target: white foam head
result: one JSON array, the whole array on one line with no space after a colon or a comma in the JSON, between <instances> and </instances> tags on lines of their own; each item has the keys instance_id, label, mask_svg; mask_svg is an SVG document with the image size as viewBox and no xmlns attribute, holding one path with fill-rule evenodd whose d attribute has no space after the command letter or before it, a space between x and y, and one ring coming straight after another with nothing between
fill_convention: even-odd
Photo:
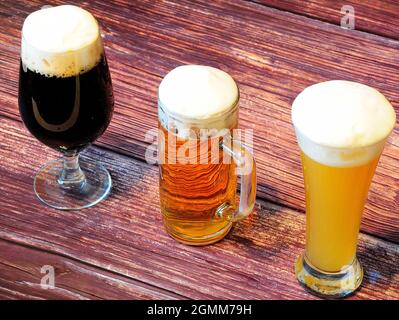
<instances>
[{"instance_id":1,"label":"white foam head","mask_svg":"<svg viewBox=\"0 0 399 320\"><path fill-rule=\"evenodd\" d=\"M299 145L304 153L318 162L333 166L353 166L365 163L379 155L383 148L386 139L395 126L396 118L395 112L391 104L380 92L373 88L356 82L337 80L333 80L312 85L299 94L292 105L292 120L295 127Z\"/></svg>"},{"instance_id":2,"label":"white foam head","mask_svg":"<svg viewBox=\"0 0 399 320\"><path fill-rule=\"evenodd\" d=\"M48 76L67 77L82 73L89 70L97 64L101 58L103 52L103 48L98 24L94 17L87 11L71 4L42 9L31 13L25 20L22 31L21 53L21 57L23 65L33 71Z\"/></svg>"},{"instance_id":3,"label":"white foam head","mask_svg":"<svg viewBox=\"0 0 399 320\"><path fill-rule=\"evenodd\" d=\"M230 128L230 118L225 115L236 106L239 98L239 93L237 85L231 76L225 72L216 68L199 65L184 65L174 69L167 74L160 84L158 93L160 109L159 115L161 123L169 121L168 116L171 116L183 124L186 122L194 122L203 128L212 127L208 129L215 129Z\"/></svg>"}]
</instances>

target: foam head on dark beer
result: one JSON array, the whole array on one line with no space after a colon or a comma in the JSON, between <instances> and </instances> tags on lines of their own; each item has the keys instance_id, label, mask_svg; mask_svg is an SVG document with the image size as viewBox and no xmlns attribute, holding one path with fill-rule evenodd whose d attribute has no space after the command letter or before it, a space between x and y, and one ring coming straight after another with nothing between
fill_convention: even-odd
<instances>
[{"instance_id":1,"label":"foam head on dark beer","mask_svg":"<svg viewBox=\"0 0 399 320\"><path fill-rule=\"evenodd\" d=\"M42 9L31 13L25 20L22 31L21 56L23 67L46 76L67 77L73 76L87 71L96 66L102 57L103 49L98 24L94 17L87 11L71 4Z\"/></svg>"}]
</instances>

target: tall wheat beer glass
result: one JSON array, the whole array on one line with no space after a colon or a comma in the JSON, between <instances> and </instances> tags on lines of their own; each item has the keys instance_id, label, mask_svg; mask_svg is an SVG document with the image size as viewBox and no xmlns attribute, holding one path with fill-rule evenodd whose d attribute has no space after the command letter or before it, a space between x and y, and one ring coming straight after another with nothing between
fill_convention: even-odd
<instances>
[{"instance_id":1,"label":"tall wheat beer glass","mask_svg":"<svg viewBox=\"0 0 399 320\"><path fill-rule=\"evenodd\" d=\"M396 118L394 110L386 98L376 90L368 86L353 82L335 80L312 85L299 94L292 105L292 119L301 153L306 193L306 246L305 253L299 257L295 265L296 275L300 283L317 294L332 297L342 297L352 293L360 286L363 276L363 270L356 257L357 242L362 213L367 197L369 187L385 143L395 124Z\"/></svg>"},{"instance_id":2,"label":"tall wheat beer glass","mask_svg":"<svg viewBox=\"0 0 399 320\"><path fill-rule=\"evenodd\" d=\"M213 243L223 238L229 231L233 222L244 218L253 210L256 194L256 183L255 164L251 153L238 141L234 139L234 131L238 124L238 110L239 92L236 84L230 75L216 68L196 65L184 65L176 68L167 74L160 84L158 105L159 123L159 136L158 143L160 163L160 204L166 230L175 239L186 244L195 245L203 245ZM236 205L237 175L241 177L241 186L240 203Z\"/></svg>"}]
</instances>

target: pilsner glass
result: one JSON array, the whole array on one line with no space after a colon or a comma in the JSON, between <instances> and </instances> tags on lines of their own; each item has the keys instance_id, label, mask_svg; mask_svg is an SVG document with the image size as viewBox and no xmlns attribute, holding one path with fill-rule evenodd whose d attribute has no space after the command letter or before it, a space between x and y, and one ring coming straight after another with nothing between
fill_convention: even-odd
<instances>
[{"instance_id":1,"label":"pilsner glass","mask_svg":"<svg viewBox=\"0 0 399 320\"><path fill-rule=\"evenodd\" d=\"M230 230L232 223L246 217L253 210L256 194L256 175L255 164L251 153L236 139L231 139L238 124L238 106L239 94L237 85L228 74L215 68L195 65L188 65L175 68L162 81L159 88L158 110L159 118L159 133L158 146L160 161L160 204L165 228L172 237L181 242L192 245L206 245L222 239ZM239 205L236 204L237 174L241 177L241 192Z\"/></svg>"},{"instance_id":2,"label":"pilsner glass","mask_svg":"<svg viewBox=\"0 0 399 320\"><path fill-rule=\"evenodd\" d=\"M313 85L305 89L295 100L292 107L292 119L301 153L306 194L306 252L298 258L295 267L296 275L300 283L318 295L333 297L341 297L349 295L360 286L363 276L363 270L356 256L357 241L362 214L371 181L387 138L393 129L396 119L394 110L386 98L375 89L355 82L335 80Z\"/></svg>"},{"instance_id":3,"label":"pilsner glass","mask_svg":"<svg viewBox=\"0 0 399 320\"><path fill-rule=\"evenodd\" d=\"M108 172L102 165L85 158L79 159L79 152L99 137L106 129L111 119L113 110L113 96L111 80L100 34L98 23L90 13L76 6L64 5L35 11L26 18L22 31L21 54L19 81L19 108L22 119L26 127L39 141L52 148L63 153L63 158L48 163L42 167L35 177L34 188L39 199L51 207L66 210L79 209L91 206L104 199L111 189L111 178Z\"/></svg>"}]
</instances>

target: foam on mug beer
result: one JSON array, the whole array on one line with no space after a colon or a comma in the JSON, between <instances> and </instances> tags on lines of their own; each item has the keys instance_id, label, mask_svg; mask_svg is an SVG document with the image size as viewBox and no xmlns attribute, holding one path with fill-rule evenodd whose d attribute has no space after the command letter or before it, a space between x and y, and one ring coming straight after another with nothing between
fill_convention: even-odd
<instances>
[{"instance_id":1,"label":"foam on mug beer","mask_svg":"<svg viewBox=\"0 0 399 320\"><path fill-rule=\"evenodd\" d=\"M292 105L292 119L295 127L299 145L303 152L315 161L331 166L346 167L364 164L379 155L383 148L386 139L395 126L396 118L395 112L389 101L378 91L371 87L355 82L339 80L333 80L312 85L299 94Z\"/></svg>"},{"instance_id":2,"label":"foam on mug beer","mask_svg":"<svg viewBox=\"0 0 399 320\"><path fill-rule=\"evenodd\" d=\"M200 128L217 129L230 128L232 121L237 121L236 116L232 118L225 115L234 107L235 107L239 97L238 87L232 77L224 71L212 67L199 65L184 65L176 68L169 72L162 81L158 90L160 108L159 109L159 117L162 124L166 127L170 124L170 116L179 122L173 124L180 129L189 129L191 123L195 122L196 126Z\"/></svg>"},{"instance_id":3,"label":"foam on mug beer","mask_svg":"<svg viewBox=\"0 0 399 320\"><path fill-rule=\"evenodd\" d=\"M101 57L103 50L98 24L94 17L88 11L70 4L42 9L31 13L25 20L22 31L21 53L21 57L24 68L26 67L32 71L48 76L67 77L75 75L89 70L97 64Z\"/></svg>"}]
</instances>

